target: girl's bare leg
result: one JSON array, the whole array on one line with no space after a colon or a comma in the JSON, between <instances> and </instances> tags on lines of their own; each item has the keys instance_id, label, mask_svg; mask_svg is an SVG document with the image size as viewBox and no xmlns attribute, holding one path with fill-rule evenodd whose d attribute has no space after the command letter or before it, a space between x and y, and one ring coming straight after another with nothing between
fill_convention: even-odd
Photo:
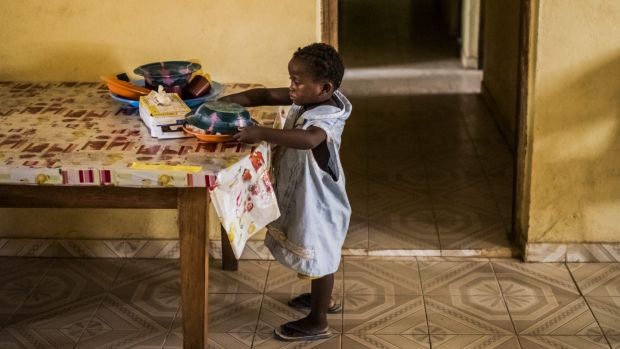
<instances>
[{"instance_id":1,"label":"girl's bare leg","mask_svg":"<svg viewBox=\"0 0 620 349\"><path fill-rule=\"evenodd\" d=\"M328 328L327 317L327 310L331 302L331 297L334 281L334 274L330 274L323 277L311 281L311 312L305 317L293 322L295 326L303 329L308 332L318 332Z\"/></svg>"}]
</instances>

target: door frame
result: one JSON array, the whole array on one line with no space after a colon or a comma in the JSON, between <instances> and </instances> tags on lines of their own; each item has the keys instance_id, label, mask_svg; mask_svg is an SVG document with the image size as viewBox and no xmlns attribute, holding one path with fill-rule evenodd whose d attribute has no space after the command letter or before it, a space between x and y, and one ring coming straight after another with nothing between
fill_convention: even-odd
<instances>
[{"instance_id":1,"label":"door frame","mask_svg":"<svg viewBox=\"0 0 620 349\"><path fill-rule=\"evenodd\" d=\"M528 237L530 200L529 201L530 180L526 173L527 167L528 141L527 124L530 75L530 52L532 19L534 0L521 0L520 17L519 48L519 76L517 82L517 97L515 134L514 136L515 152L513 170L513 194L512 217L512 230L514 237L521 248L522 257L526 257L526 250Z\"/></svg>"},{"instance_id":2,"label":"door frame","mask_svg":"<svg viewBox=\"0 0 620 349\"><path fill-rule=\"evenodd\" d=\"M320 6L321 22L321 42L326 43L332 46L338 50L338 0L321 0Z\"/></svg>"}]
</instances>

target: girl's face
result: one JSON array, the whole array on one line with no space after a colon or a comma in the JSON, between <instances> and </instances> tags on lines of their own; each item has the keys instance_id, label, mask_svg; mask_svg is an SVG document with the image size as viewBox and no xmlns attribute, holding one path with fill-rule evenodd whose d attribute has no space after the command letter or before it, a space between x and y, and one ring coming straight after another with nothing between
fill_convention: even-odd
<instances>
[{"instance_id":1,"label":"girl's face","mask_svg":"<svg viewBox=\"0 0 620 349\"><path fill-rule=\"evenodd\" d=\"M327 82L316 81L315 78L305 62L301 59L293 56L288 65L288 69L291 82L289 88L289 95L292 101L298 105L306 105L319 103L323 102L331 97L331 84Z\"/></svg>"}]
</instances>

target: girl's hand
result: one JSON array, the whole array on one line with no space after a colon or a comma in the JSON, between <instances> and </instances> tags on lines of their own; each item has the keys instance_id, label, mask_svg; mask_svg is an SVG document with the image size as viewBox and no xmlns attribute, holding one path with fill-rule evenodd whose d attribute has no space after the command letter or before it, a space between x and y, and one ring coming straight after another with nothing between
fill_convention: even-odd
<instances>
[{"instance_id":1,"label":"girl's hand","mask_svg":"<svg viewBox=\"0 0 620 349\"><path fill-rule=\"evenodd\" d=\"M258 126L247 126L249 127L239 128L239 132L232 136L234 139L240 142L253 144L259 142L263 140L262 127Z\"/></svg>"}]
</instances>

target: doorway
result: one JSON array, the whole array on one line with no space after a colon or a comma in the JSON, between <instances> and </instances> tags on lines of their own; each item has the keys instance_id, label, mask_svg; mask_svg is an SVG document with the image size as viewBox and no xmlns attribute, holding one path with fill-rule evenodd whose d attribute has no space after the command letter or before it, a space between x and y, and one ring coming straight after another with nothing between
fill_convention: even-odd
<instances>
[{"instance_id":1,"label":"doorway","mask_svg":"<svg viewBox=\"0 0 620 349\"><path fill-rule=\"evenodd\" d=\"M338 45L347 69L342 89L353 103L354 111L343 136L342 156L353 213L350 231L344 247L344 253L378 255L511 256L517 252L511 242L513 154L497 126L481 95L482 70L470 67L479 65L477 42L466 51L464 33L471 37L473 31L463 30L464 25L481 15L466 17L476 2L461 0L395 0L383 2L364 0L339 0L338 5Z\"/></svg>"}]
</instances>

